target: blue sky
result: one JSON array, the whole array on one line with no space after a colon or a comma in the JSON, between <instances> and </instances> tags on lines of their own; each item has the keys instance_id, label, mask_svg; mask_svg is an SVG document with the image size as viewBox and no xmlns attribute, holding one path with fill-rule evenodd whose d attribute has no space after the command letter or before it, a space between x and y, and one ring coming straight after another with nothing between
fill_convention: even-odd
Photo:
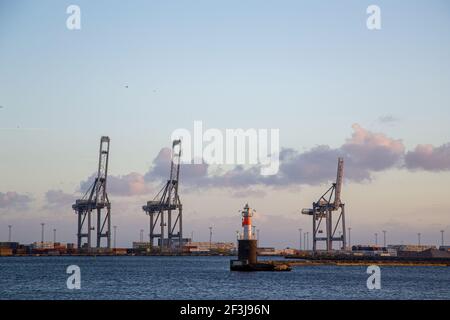
<instances>
[{"instance_id":1,"label":"blue sky","mask_svg":"<svg viewBox=\"0 0 450 320\"><path fill-rule=\"evenodd\" d=\"M131 172L146 173L161 148L169 146L170 133L177 128L192 129L194 120L202 120L207 128L280 128L281 146L303 151L323 143L337 149L352 135L352 124L357 123L367 130L402 140L407 151L419 144L431 144L436 147L449 142L450 132L450 4L446 1L141 1L22 1L0 0L0 99L1 185L0 192L12 191L33 196L34 216L17 218L18 213L4 210L0 234L5 235L7 223L23 224L23 235L33 219L56 220L71 238L70 208L61 216L42 209L43 195L49 190L59 190L76 195L78 187L95 169L98 139L102 135L110 135L112 148L111 175L125 175ZM381 200L389 181L398 181L400 176L427 182L426 188L436 191L423 201L450 210L450 200L436 200L441 186L450 178L447 169L439 172L404 172L393 168L370 183ZM272 201L282 203L280 212L269 212L286 218L302 200L308 203L321 188L302 186L302 194L274 191ZM371 3L381 7L382 30L372 32L366 28L366 9ZM71 4L80 5L82 30L71 31L66 28L66 7ZM262 199L234 199L217 214L218 218L226 217L228 210L237 211L246 200L262 201ZM186 195L192 211L206 211L199 196ZM405 213L417 207L422 198L402 207ZM125 246L137 232L130 228L123 240ZM270 240L275 244L290 245L273 233ZM220 199L227 204L228 194L216 189ZM222 237L234 237L234 232L224 229ZM374 219L374 224L386 224L387 218ZM378 120L388 115L395 120L389 123ZM134 219L136 228L147 220ZM204 228L192 222L192 230ZM445 228L450 222L440 218ZM401 185L391 187L399 191ZM367 215L377 215L375 210Z\"/></svg>"}]
</instances>

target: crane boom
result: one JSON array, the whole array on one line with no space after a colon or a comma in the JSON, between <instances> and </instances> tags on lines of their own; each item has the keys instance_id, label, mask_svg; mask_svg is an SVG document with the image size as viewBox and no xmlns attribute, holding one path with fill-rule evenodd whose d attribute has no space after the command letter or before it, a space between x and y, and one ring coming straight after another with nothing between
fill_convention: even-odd
<instances>
[{"instance_id":1,"label":"crane boom","mask_svg":"<svg viewBox=\"0 0 450 320\"><path fill-rule=\"evenodd\" d=\"M167 200L169 206L177 201L176 197L178 196L178 184L180 167L181 153L181 140L174 140L172 146L172 154L170 174L169 182L173 187L173 191L171 187L168 191L169 193Z\"/></svg>"},{"instance_id":2,"label":"crane boom","mask_svg":"<svg viewBox=\"0 0 450 320\"><path fill-rule=\"evenodd\" d=\"M339 158L338 161L337 175L336 179L335 196L334 203L334 207L337 208L340 206L341 202L341 193L343 180L343 176L344 162L343 158Z\"/></svg>"},{"instance_id":3,"label":"crane boom","mask_svg":"<svg viewBox=\"0 0 450 320\"><path fill-rule=\"evenodd\" d=\"M106 136L102 136L100 141L99 160L96 189L96 195L95 200L97 204L101 203L105 203L106 197L107 196L106 189L107 173L108 169L109 151L109 147L110 139Z\"/></svg>"}]
</instances>

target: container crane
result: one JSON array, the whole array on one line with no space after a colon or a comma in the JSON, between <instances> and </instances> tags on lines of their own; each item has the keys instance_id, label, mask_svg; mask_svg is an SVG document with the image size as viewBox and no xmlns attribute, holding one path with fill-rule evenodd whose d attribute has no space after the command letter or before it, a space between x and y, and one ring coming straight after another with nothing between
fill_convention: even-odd
<instances>
[{"instance_id":1,"label":"container crane","mask_svg":"<svg viewBox=\"0 0 450 320\"><path fill-rule=\"evenodd\" d=\"M100 248L102 238L107 238L107 248L111 250L111 204L108 197L107 190L107 180L109 153L110 138L106 136L102 136L100 141L99 160L97 175L94 181L85 193L83 197L75 202L72 206L78 216L78 225L77 240L78 250L85 248L90 251L92 247L92 240L91 233L94 229L92 221L92 212L97 215L96 238L96 248ZM87 242L83 244L83 238L87 238Z\"/></svg>"},{"instance_id":2,"label":"container crane","mask_svg":"<svg viewBox=\"0 0 450 320\"><path fill-rule=\"evenodd\" d=\"M154 239L159 239L159 248L162 253L165 249L172 250L174 246L174 240L178 240L178 249L182 250L183 245L182 230L182 206L178 192L181 152L181 140L174 140L172 144L172 155L169 179L164 186L158 193L153 200L147 202L143 209L150 219L149 225L150 229L149 237L150 239L150 250L153 250ZM160 233L155 233L155 229L158 223L160 227ZM172 214L176 214L174 222ZM165 221L165 215L167 215L167 224ZM167 231L167 238L165 238L165 231Z\"/></svg>"},{"instance_id":3,"label":"container crane","mask_svg":"<svg viewBox=\"0 0 450 320\"><path fill-rule=\"evenodd\" d=\"M345 204L341 202L341 193L343 180L344 158L338 158L338 162L336 182L321 196L317 202L313 202L312 208L302 209L302 214L309 215L313 217L313 252L316 253L317 249L317 242L322 241L326 241L326 251L333 251L333 241L341 242L342 246L342 250L346 248L345 210ZM338 220L333 225L333 213L338 213ZM325 220L325 235L318 236L324 232L321 229L323 220ZM336 237L336 230L337 232L340 226L340 235Z\"/></svg>"}]
</instances>

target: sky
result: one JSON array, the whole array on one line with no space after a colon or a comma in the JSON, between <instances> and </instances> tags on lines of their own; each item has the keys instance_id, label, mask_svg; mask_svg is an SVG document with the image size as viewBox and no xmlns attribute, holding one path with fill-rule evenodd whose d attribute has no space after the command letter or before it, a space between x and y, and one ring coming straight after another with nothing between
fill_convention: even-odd
<instances>
[{"instance_id":1,"label":"sky","mask_svg":"<svg viewBox=\"0 0 450 320\"><path fill-rule=\"evenodd\" d=\"M300 214L301 208L308 207L324 192L335 177L337 156L345 157L345 182L342 196L353 243L373 244L375 234L387 230L389 243L417 243L417 233L422 233L422 243L440 244L440 230L446 230L446 242L450 244L450 203L448 182L450 177L450 4L446 1L181 1L100 1L0 0L0 242L8 239L8 225L13 225L13 240L29 243L40 239L41 222L46 223L46 240L52 240L52 228L57 228L57 240L75 243L76 218L70 204L83 193L87 181L96 170L99 138L105 134L111 138L109 182L113 224L118 226L117 245L124 247L139 239L140 228L148 231L148 219L140 207L156 195L168 173L167 150L172 132L182 127L192 131L195 120L202 121L205 128L229 129L238 128L279 129L282 159L279 174L271 179L259 176L254 168L230 168L226 177L213 173L218 167L205 165L181 167L180 196L183 203L185 236L194 235L194 240L209 240L209 226L213 226L213 240L233 241L241 222L238 211L247 203L257 211L254 223L260 231L260 245L281 247L298 247L298 229L311 230L311 218ZM74 3L81 8L81 30L68 30L66 8ZM374 3L381 8L381 30L368 30L366 8Z\"/></svg>"}]
</instances>

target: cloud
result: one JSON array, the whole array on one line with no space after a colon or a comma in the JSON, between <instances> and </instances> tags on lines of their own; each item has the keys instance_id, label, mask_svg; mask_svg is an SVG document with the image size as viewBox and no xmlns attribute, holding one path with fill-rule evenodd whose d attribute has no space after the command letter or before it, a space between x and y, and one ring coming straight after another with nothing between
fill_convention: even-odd
<instances>
[{"instance_id":1,"label":"cloud","mask_svg":"<svg viewBox=\"0 0 450 320\"><path fill-rule=\"evenodd\" d=\"M378 122L379 122L383 124L392 124L399 121L399 119L391 115L383 115L378 118Z\"/></svg>"},{"instance_id":2,"label":"cloud","mask_svg":"<svg viewBox=\"0 0 450 320\"><path fill-rule=\"evenodd\" d=\"M405 160L405 167L411 170L418 170L420 169L430 171L441 171L450 170L450 143L449 143L436 147L429 145L418 145L414 151L410 151L406 153Z\"/></svg>"},{"instance_id":3,"label":"cloud","mask_svg":"<svg viewBox=\"0 0 450 320\"><path fill-rule=\"evenodd\" d=\"M26 209L28 208L30 203L33 201L31 197L27 195L20 194L16 192L8 192L4 193L0 192L0 209L7 209L5 210L13 209Z\"/></svg>"},{"instance_id":4,"label":"cloud","mask_svg":"<svg viewBox=\"0 0 450 320\"><path fill-rule=\"evenodd\" d=\"M169 170L170 170L169 166L171 159L171 149L167 148L162 148L156 157L153 161L153 165L151 169L145 174L144 179L147 181L152 181L156 179L160 179L164 178L168 179L169 175Z\"/></svg>"},{"instance_id":5,"label":"cloud","mask_svg":"<svg viewBox=\"0 0 450 320\"><path fill-rule=\"evenodd\" d=\"M280 152L280 162L279 171L276 175L268 176L260 175L260 165L246 167L239 165L225 171L219 166L217 170L211 172L211 166L206 163L194 164L180 164L180 182L182 186L197 188L230 188L234 197L264 197L263 191L255 191L257 186L282 187L288 187L300 185L317 185L333 181L335 177L338 157L344 158L344 176L347 181L358 182L370 181L374 173L396 168L417 169L434 171L441 170L450 170L450 144L435 148L431 146L419 146L414 150L405 154L405 147L402 140L389 137L384 134L370 131L357 124L353 124L353 134L340 146L334 148L327 145L319 145L303 152L288 148L282 148ZM155 190L151 187L166 181L169 177L170 171L171 149L163 147L153 161L152 166L144 176L136 172L121 176L108 176L108 192L113 195L126 196L153 194ZM81 183L81 190L86 191L95 179L93 174L89 179Z\"/></svg>"},{"instance_id":6,"label":"cloud","mask_svg":"<svg viewBox=\"0 0 450 320\"><path fill-rule=\"evenodd\" d=\"M354 131L352 137L340 148L346 159L350 174L350 179L354 180L369 179L371 171L382 171L398 165L404 154L405 148L402 141L390 138L383 134L379 133L373 133L363 128L356 123L352 127Z\"/></svg>"},{"instance_id":7,"label":"cloud","mask_svg":"<svg viewBox=\"0 0 450 320\"><path fill-rule=\"evenodd\" d=\"M46 203L45 208L52 209L65 207L69 207L74 203L76 199L76 195L67 194L60 190L50 190L46 192L45 197Z\"/></svg>"},{"instance_id":8,"label":"cloud","mask_svg":"<svg viewBox=\"0 0 450 320\"><path fill-rule=\"evenodd\" d=\"M326 145L321 145L302 153L290 148L283 148L280 153L280 168L278 174L271 176L264 176L260 174L260 166L255 166L248 168L241 166L236 166L223 174L215 175L208 174L208 164L182 164L181 169L181 182L190 186L203 187L214 187L247 188L258 185L274 186L307 185L315 185L330 181L336 176L337 157L343 157L345 161L346 179L359 182L371 179L371 173L392 168L400 164L406 150L401 140L392 139L381 133L373 133L356 124L352 126L354 131L351 137L340 148L332 148ZM162 149L153 162L153 166L145 176L147 181L169 177L170 155L170 149ZM238 197L243 193L236 193Z\"/></svg>"},{"instance_id":9,"label":"cloud","mask_svg":"<svg viewBox=\"0 0 450 320\"><path fill-rule=\"evenodd\" d=\"M148 194L154 191L152 187L145 182L144 176L138 173L133 172L126 175L117 176L111 175L108 176L107 185L107 190L108 194L112 195L121 196L131 196ZM80 191L85 192L93 183L97 174L93 174L87 180L80 182Z\"/></svg>"},{"instance_id":10,"label":"cloud","mask_svg":"<svg viewBox=\"0 0 450 320\"><path fill-rule=\"evenodd\" d=\"M127 196L140 195L151 193L153 190L150 186L145 183L144 176L138 173L133 172L129 174L121 176L112 176L108 177L108 187L109 193L117 195L123 195Z\"/></svg>"},{"instance_id":11,"label":"cloud","mask_svg":"<svg viewBox=\"0 0 450 320\"><path fill-rule=\"evenodd\" d=\"M365 180L370 180L372 172L386 170L397 166L400 162L404 153L404 147L402 141L392 139L383 134L377 133L373 133L363 128L355 123L352 127L354 131L351 137L340 148L332 148L326 145L318 146L308 151L301 153L291 149L283 149L280 155L281 164L279 173L277 176L260 179L260 182L271 185L292 185L296 184L311 185L315 185L330 181L335 178L338 157L344 158L345 168L345 178L350 181L361 182Z\"/></svg>"},{"instance_id":12,"label":"cloud","mask_svg":"<svg viewBox=\"0 0 450 320\"><path fill-rule=\"evenodd\" d=\"M171 149L167 148L162 148L157 156L153 161L153 165L150 170L146 173L144 177L145 181L149 182L153 182L156 180L168 180L170 173L171 153ZM208 169L209 165L205 163L197 164L194 163L190 164L186 164L184 163L180 165L180 181L184 181L193 184L201 184L206 182L205 179L208 174Z\"/></svg>"}]
</instances>

